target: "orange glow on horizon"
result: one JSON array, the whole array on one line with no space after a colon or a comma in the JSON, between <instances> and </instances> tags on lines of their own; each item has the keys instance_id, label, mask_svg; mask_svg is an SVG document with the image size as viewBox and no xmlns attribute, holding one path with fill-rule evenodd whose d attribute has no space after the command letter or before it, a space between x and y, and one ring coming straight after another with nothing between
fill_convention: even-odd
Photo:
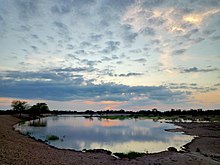
<instances>
[{"instance_id":1,"label":"orange glow on horizon","mask_svg":"<svg viewBox=\"0 0 220 165\"><path fill-rule=\"evenodd\" d=\"M200 102L206 106L210 106L214 104L216 105L220 105L220 90L217 90L217 91L206 93L202 93L196 94L194 95L194 99Z\"/></svg>"},{"instance_id":2,"label":"orange glow on horizon","mask_svg":"<svg viewBox=\"0 0 220 165\"><path fill-rule=\"evenodd\" d=\"M108 110L117 109L118 106L122 104L122 102L112 101L103 101L97 102L89 100L84 101L85 104L90 105L100 105L104 107L102 108L107 110L110 109Z\"/></svg>"},{"instance_id":3,"label":"orange glow on horizon","mask_svg":"<svg viewBox=\"0 0 220 165\"><path fill-rule=\"evenodd\" d=\"M15 98L12 98L0 97L0 106L10 106L12 102L12 101L16 100L20 100L28 102L28 100ZM30 101L30 100L29 99L29 101Z\"/></svg>"},{"instance_id":4,"label":"orange glow on horizon","mask_svg":"<svg viewBox=\"0 0 220 165\"><path fill-rule=\"evenodd\" d=\"M13 99L11 98L0 98L0 106L9 106L11 103Z\"/></svg>"},{"instance_id":5,"label":"orange glow on horizon","mask_svg":"<svg viewBox=\"0 0 220 165\"><path fill-rule=\"evenodd\" d=\"M119 104L122 102L112 101L103 101L97 102L89 100L84 101L85 104L102 104L106 105L111 104Z\"/></svg>"}]
</instances>

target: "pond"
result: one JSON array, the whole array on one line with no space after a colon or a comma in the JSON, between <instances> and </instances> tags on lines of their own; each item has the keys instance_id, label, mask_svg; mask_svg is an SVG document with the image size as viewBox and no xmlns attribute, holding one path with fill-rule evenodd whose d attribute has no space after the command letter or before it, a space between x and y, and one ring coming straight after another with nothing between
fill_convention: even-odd
<instances>
[{"instance_id":1,"label":"pond","mask_svg":"<svg viewBox=\"0 0 220 165\"><path fill-rule=\"evenodd\" d=\"M139 118L137 119L125 119L121 120L117 119L107 119L96 117L82 117L70 115L61 115L59 116L52 116L31 121L26 122L23 124L17 124L14 128L24 134L27 134L32 137L43 140L44 142L57 148L66 149L72 149L80 151L84 149L104 149L109 150L113 152L120 152L127 153L131 151L140 152L153 153L163 151L170 147L174 147L180 150L183 145L191 141L194 137L187 135L185 135L180 132L168 132L163 129L172 129L177 127L172 124L161 121L154 121L150 119ZM58 140L48 140L48 136L53 135L58 136Z\"/></svg>"}]
</instances>

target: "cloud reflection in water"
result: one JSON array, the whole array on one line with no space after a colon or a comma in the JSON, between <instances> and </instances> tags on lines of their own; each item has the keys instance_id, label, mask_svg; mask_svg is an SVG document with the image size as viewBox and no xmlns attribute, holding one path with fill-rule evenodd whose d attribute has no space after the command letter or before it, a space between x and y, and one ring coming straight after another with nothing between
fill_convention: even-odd
<instances>
[{"instance_id":1,"label":"cloud reflection in water","mask_svg":"<svg viewBox=\"0 0 220 165\"><path fill-rule=\"evenodd\" d=\"M69 116L60 116L56 118L52 117L43 118L45 123L45 119L47 123L46 127L34 127L27 124L20 126L19 130L20 129L31 132L31 136L45 140L45 137L50 134L58 136L61 140L48 142L52 145L59 148L73 149L77 150L90 149L95 149L100 148L110 150L113 152L127 152L131 151L142 152L158 152L166 149L171 146L178 148L178 149L185 144L192 140L193 137L179 133L169 132L164 131L164 129L174 128L175 127L171 124L160 122L155 122L151 120L147 119L132 119L118 120L100 119L96 117L90 118L79 117Z\"/></svg>"}]
</instances>

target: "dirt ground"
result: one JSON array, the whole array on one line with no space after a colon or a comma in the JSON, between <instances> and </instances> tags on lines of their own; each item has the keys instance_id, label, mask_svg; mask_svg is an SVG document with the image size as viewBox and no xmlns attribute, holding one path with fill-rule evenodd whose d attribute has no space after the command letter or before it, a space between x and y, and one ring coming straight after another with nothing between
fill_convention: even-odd
<instances>
[{"instance_id":1,"label":"dirt ground","mask_svg":"<svg viewBox=\"0 0 220 165\"><path fill-rule=\"evenodd\" d=\"M173 123L182 127L171 131L180 131L190 135L194 135L197 136L192 142L186 145L187 152L176 152L166 151L154 154L147 154L141 157L129 160L128 158L118 159L110 155L103 151L92 153L86 153L69 150L57 149L49 146L41 142L36 141L13 130L13 125L17 123L20 120L18 118L8 115L0 115L0 165L7 165L9 164L14 165L40 165L38 164L47 165L77 165L90 164L88 165L104 164L108 165L115 164L128 164L161 165L183 165L187 164L198 165L220 165L220 123Z\"/></svg>"}]
</instances>

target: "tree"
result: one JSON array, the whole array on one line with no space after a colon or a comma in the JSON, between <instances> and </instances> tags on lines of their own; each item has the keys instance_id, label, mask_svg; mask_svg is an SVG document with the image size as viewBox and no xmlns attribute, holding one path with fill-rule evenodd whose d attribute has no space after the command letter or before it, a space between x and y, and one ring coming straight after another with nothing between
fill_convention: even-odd
<instances>
[{"instance_id":1,"label":"tree","mask_svg":"<svg viewBox=\"0 0 220 165\"><path fill-rule=\"evenodd\" d=\"M27 109L28 107L28 105L26 101L14 100L13 102L12 100L11 106L13 109L14 110L20 113L19 116L20 118L21 116L21 112Z\"/></svg>"},{"instance_id":2,"label":"tree","mask_svg":"<svg viewBox=\"0 0 220 165\"><path fill-rule=\"evenodd\" d=\"M32 106L30 109L31 114L36 117L38 115L42 114L43 113L47 113L49 110L48 105L45 103L37 103L37 104Z\"/></svg>"}]
</instances>

